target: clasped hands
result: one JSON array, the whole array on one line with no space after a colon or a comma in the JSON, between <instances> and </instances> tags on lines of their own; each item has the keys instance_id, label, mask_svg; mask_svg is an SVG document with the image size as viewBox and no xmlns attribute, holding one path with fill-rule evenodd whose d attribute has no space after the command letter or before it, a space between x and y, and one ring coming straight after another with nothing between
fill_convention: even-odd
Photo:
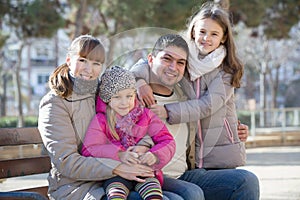
<instances>
[{"instance_id":1,"label":"clasped hands","mask_svg":"<svg viewBox=\"0 0 300 200\"><path fill-rule=\"evenodd\" d=\"M124 163L129 165L138 164L143 164L149 166L150 166L154 165L157 161L157 157L152 153L148 151L149 149L148 147L142 146L131 146L125 151L121 151L118 153L120 160Z\"/></svg>"},{"instance_id":2,"label":"clasped hands","mask_svg":"<svg viewBox=\"0 0 300 200\"><path fill-rule=\"evenodd\" d=\"M145 182L145 179L142 177L154 177L154 171L150 166L156 163L158 160L156 156L153 153L149 152L149 148L144 146L133 146L135 147L130 147L125 151L121 152L121 151L118 153L119 157L122 162L122 163L113 170L113 173L122 177L129 180L133 180L139 182Z\"/></svg>"}]
</instances>

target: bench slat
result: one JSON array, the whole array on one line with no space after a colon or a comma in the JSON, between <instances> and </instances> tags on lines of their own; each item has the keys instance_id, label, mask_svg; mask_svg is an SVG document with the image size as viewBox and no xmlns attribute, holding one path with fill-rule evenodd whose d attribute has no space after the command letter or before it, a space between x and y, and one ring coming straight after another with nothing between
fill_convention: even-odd
<instances>
[{"instance_id":1,"label":"bench slat","mask_svg":"<svg viewBox=\"0 0 300 200\"><path fill-rule=\"evenodd\" d=\"M30 175L40 174L49 172L51 168L50 158L46 155L36 155L30 154L25 157L21 158L3 158L0 162L0 179L14 177ZM0 147L7 148L7 149L14 148L13 146L37 144L42 144L42 140L37 127L27 127L25 128L0 128ZM35 187L31 188L29 187L19 190L14 190L10 192L0 192L0 199L40 199L48 199L47 194L48 186ZM38 192L36 193L30 193L32 192ZM39 195L40 193L43 197Z\"/></svg>"},{"instance_id":2,"label":"bench slat","mask_svg":"<svg viewBox=\"0 0 300 200\"><path fill-rule=\"evenodd\" d=\"M49 156L40 156L42 157L25 158L10 160L1 160L0 163L0 178L6 178L13 177L36 174L45 173L49 172L51 167L50 160Z\"/></svg>"},{"instance_id":3,"label":"bench slat","mask_svg":"<svg viewBox=\"0 0 300 200\"><path fill-rule=\"evenodd\" d=\"M33 144L37 144L42 143L41 137L40 135L37 127L28 127L24 128L0 128L0 146L17 145Z\"/></svg>"}]
</instances>

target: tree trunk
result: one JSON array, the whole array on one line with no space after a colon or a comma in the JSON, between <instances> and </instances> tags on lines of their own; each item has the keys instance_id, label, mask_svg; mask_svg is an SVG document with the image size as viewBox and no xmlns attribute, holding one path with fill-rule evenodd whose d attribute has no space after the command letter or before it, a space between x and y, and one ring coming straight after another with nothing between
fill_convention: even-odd
<instances>
[{"instance_id":1,"label":"tree trunk","mask_svg":"<svg viewBox=\"0 0 300 200\"><path fill-rule=\"evenodd\" d=\"M114 37L110 37L109 42L109 47L107 59L107 66L110 66L114 61L114 50L116 42L116 39Z\"/></svg>"},{"instance_id":2,"label":"tree trunk","mask_svg":"<svg viewBox=\"0 0 300 200\"><path fill-rule=\"evenodd\" d=\"M56 68L59 64L59 44L58 46L59 40L58 33L57 31L54 37L54 39L55 45L54 43L55 47L55 66Z\"/></svg>"},{"instance_id":3,"label":"tree trunk","mask_svg":"<svg viewBox=\"0 0 300 200\"><path fill-rule=\"evenodd\" d=\"M78 7L77 14L76 12L75 26L74 37L73 39L81 35L83 31L83 24L84 16L86 12L86 0L80 0L80 5Z\"/></svg>"},{"instance_id":4,"label":"tree trunk","mask_svg":"<svg viewBox=\"0 0 300 200\"><path fill-rule=\"evenodd\" d=\"M263 66L261 66L260 79L260 126L263 127L265 126L265 120L266 114L265 116L266 102L266 70L266 63L264 62L260 64Z\"/></svg>"},{"instance_id":5,"label":"tree trunk","mask_svg":"<svg viewBox=\"0 0 300 200\"><path fill-rule=\"evenodd\" d=\"M24 127L24 118L23 114L22 97L21 87L20 74L22 57L21 57L24 44L22 44L18 52L18 60L15 66L14 80L15 90L15 102L17 106L18 122L17 127Z\"/></svg>"},{"instance_id":6,"label":"tree trunk","mask_svg":"<svg viewBox=\"0 0 300 200\"><path fill-rule=\"evenodd\" d=\"M6 116L6 110L7 94L7 74L4 73L2 76L3 86L3 94L1 95L0 104L1 105L0 112L0 116L3 117L1 116Z\"/></svg>"},{"instance_id":7,"label":"tree trunk","mask_svg":"<svg viewBox=\"0 0 300 200\"><path fill-rule=\"evenodd\" d=\"M276 67L275 78L272 89L272 91L273 89L272 94L273 108L277 108L278 107L277 104L277 97L278 91L279 87L278 89L279 83L278 85L279 81L279 67Z\"/></svg>"},{"instance_id":8,"label":"tree trunk","mask_svg":"<svg viewBox=\"0 0 300 200\"><path fill-rule=\"evenodd\" d=\"M281 64L277 63L270 69L272 69L269 73L269 83L271 90L272 101L271 102L271 108L277 108L277 98L279 83L279 73L280 65ZM273 73L271 72L276 71Z\"/></svg>"},{"instance_id":9,"label":"tree trunk","mask_svg":"<svg viewBox=\"0 0 300 200\"><path fill-rule=\"evenodd\" d=\"M28 86L27 90L28 92L28 96L26 100L26 104L29 112L31 112L31 103L32 95L31 78L31 70L32 72L31 67L31 40L28 44L27 42L28 47L27 56L27 70Z\"/></svg>"}]
</instances>

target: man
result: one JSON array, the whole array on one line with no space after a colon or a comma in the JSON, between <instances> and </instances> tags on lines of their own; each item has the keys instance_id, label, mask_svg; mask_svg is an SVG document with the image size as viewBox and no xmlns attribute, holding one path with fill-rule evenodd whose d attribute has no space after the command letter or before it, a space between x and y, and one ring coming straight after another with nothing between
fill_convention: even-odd
<instances>
[{"instance_id":1,"label":"man","mask_svg":"<svg viewBox=\"0 0 300 200\"><path fill-rule=\"evenodd\" d=\"M187 181L198 185L204 192L206 199L250 199L252 200L259 199L259 185L257 177L253 174L245 170L237 169L211 170L199 169L200 168L193 169L195 161L194 148L194 143L196 128L195 123L185 123L173 125L166 123L170 131L173 135L176 141L176 153L172 160L163 170L166 175L163 187L163 190L175 192L183 194L178 183L174 184L170 177L182 180L181 185ZM140 96L152 89L155 101L152 99L145 100L158 103L149 107L159 116L165 116L167 113L161 113L160 105L181 101L185 101L187 98L184 93L193 90L185 91L181 91L181 86L188 84L184 77L188 55L188 47L184 39L178 35L169 34L159 38L154 46L153 50L148 56L147 60L140 60L131 70L137 78L139 85L143 85L139 92ZM241 141L245 141L247 137L247 125L239 125ZM189 149L188 163L191 170L187 170L186 156L185 152ZM140 79L143 77L147 83L149 83L151 89L144 85Z\"/></svg>"}]
</instances>

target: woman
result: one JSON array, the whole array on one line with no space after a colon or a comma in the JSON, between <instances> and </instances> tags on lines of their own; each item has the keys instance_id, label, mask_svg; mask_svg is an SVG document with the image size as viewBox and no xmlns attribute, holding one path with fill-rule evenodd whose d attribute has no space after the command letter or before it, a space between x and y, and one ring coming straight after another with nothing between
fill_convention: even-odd
<instances>
[{"instance_id":1,"label":"woman","mask_svg":"<svg viewBox=\"0 0 300 200\"><path fill-rule=\"evenodd\" d=\"M49 84L51 91L42 98L39 108L39 116L38 127L45 147L51 159L52 168L48 176L49 188L48 194L50 199L101 199L105 194L100 181L117 175L130 180L138 180L138 177L154 177L153 170L147 166L136 164L130 166L111 159L101 158L85 157L80 155L82 140L89 124L92 118L95 114L95 102L96 90L98 86L98 78L105 60L105 51L103 46L99 40L89 35L83 35L75 39L71 44L66 57L66 63L56 68L50 77ZM129 199L141 199L136 193L130 193Z\"/></svg>"}]
</instances>

